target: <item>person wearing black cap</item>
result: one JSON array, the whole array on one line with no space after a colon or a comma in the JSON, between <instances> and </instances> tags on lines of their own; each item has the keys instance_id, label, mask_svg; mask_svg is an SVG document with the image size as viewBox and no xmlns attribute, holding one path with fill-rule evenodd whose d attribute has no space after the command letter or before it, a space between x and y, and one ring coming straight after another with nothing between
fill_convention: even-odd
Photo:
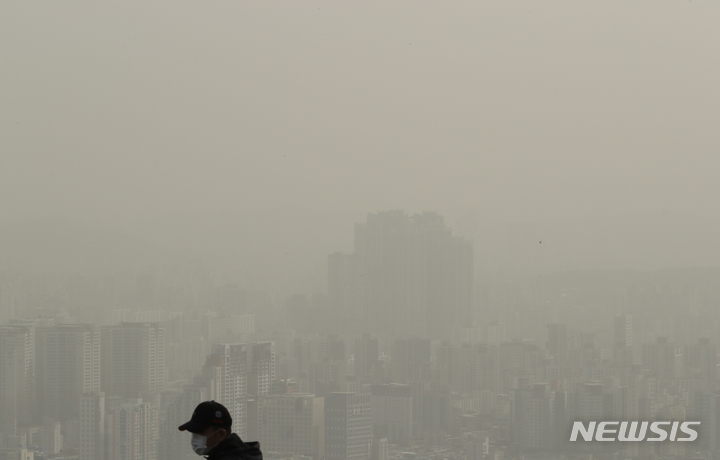
<instances>
[{"instance_id":1,"label":"person wearing black cap","mask_svg":"<svg viewBox=\"0 0 720 460\"><path fill-rule=\"evenodd\" d=\"M243 442L238 435L232 432L232 419L227 409L221 404L214 401L206 401L199 404L194 411L190 421L178 427L179 431L189 431L192 435L191 445L194 451L199 455L206 456L208 460L262 460L259 442Z\"/></svg>"}]
</instances>

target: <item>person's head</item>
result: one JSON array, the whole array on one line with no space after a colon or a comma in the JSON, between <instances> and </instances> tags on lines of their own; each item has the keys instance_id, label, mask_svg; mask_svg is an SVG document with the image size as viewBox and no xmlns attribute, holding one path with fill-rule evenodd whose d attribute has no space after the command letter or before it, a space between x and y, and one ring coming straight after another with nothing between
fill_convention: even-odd
<instances>
[{"instance_id":1,"label":"person's head","mask_svg":"<svg viewBox=\"0 0 720 460\"><path fill-rule=\"evenodd\" d=\"M194 411L190 421L178 427L179 431L187 431L193 434L192 441L191 440L193 450L199 455L207 455L222 441L232 433L232 419L227 409L221 404L214 401L206 401L199 404Z\"/></svg>"}]
</instances>

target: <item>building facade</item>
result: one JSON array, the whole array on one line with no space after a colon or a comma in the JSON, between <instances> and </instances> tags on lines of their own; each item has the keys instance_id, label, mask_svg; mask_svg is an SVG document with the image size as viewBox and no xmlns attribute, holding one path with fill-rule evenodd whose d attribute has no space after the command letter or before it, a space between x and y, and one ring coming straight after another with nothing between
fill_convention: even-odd
<instances>
[{"instance_id":1,"label":"building facade","mask_svg":"<svg viewBox=\"0 0 720 460\"><path fill-rule=\"evenodd\" d=\"M345 393L330 393L325 399L325 460L366 460L371 456L372 448L372 433L371 394Z\"/></svg>"}]
</instances>

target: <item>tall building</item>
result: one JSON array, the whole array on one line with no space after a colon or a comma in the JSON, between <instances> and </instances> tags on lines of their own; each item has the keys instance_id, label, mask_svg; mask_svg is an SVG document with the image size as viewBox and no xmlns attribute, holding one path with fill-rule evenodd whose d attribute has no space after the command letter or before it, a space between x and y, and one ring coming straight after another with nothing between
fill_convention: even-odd
<instances>
[{"instance_id":1,"label":"tall building","mask_svg":"<svg viewBox=\"0 0 720 460\"><path fill-rule=\"evenodd\" d=\"M188 433L179 431L177 427L188 421L191 415L199 403L212 399L209 395L208 390L205 385L197 384L184 386L181 393L168 405L165 418L162 422L159 449L159 456L160 460L184 460L190 458L197 458L196 454L188 449L188 445L190 437ZM242 434L235 428L236 422L233 418L233 431L238 433L242 438Z\"/></svg>"},{"instance_id":2,"label":"tall building","mask_svg":"<svg viewBox=\"0 0 720 460\"><path fill-rule=\"evenodd\" d=\"M546 384L539 383L526 388L514 389L512 396L512 424L514 431L514 438L521 448L527 450L540 450L547 449L550 445L551 438L550 423L550 395Z\"/></svg>"},{"instance_id":3,"label":"tall building","mask_svg":"<svg viewBox=\"0 0 720 460\"><path fill-rule=\"evenodd\" d=\"M700 338L697 344L684 346L682 351L683 373L686 379L692 379L697 381L699 388L706 392L711 392L715 390L717 379L717 367L718 363L717 350L717 345L711 342L706 338Z\"/></svg>"},{"instance_id":4,"label":"tall building","mask_svg":"<svg viewBox=\"0 0 720 460\"><path fill-rule=\"evenodd\" d=\"M40 446L42 451L49 455L57 454L63 449L64 439L62 432L62 423L50 417L44 416L42 418L42 427L40 439Z\"/></svg>"},{"instance_id":5,"label":"tall building","mask_svg":"<svg viewBox=\"0 0 720 460\"><path fill-rule=\"evenodd\" d=\"M164 329L157 323L122 323L118 325L105 327L102 332L103 351L102 370L102 387L107 396L121 396L125 398L137 398L145 394L157 394L164 389L165 381L165 346Z\"/></svg>"},{"instance_id":6,"label":"tall building","mask_svg":"<svg viewBox=\"0 0 720 460\"><path fill-rule=\"evenodd\" d=\"M539 383L535 383L528 393L524 396L520 402L522 416L520 422L520 445L524 448L530 450L538 450L547 449L550 444L550 425L548 422L550 419L550 396L547 388L547 384Z\"/></svg>"},{"instance_id":7,"label":"tall building","mask_svg":"<svg viewBox=\"0 0 720 460\"><path fill-rule=\"evenodd\" d=\"M248 400L272 394L275 380L275 353L274 342L256 342L252 343L226 343L214 345L203 369L203 377L210 390L209 396L227 407L233 419L234 429L241 437L247 435L247 408Z\"/></svg>"},{"instance_id":8,"label":"tall building","mask_svg":"<svg viewBox=\"0 0 720 460\"><path fill-rule=\"evenodd\" d=\"M720 394L714 393L707 396L703 417L703 430L704 436L699 440L708 451L715 453L720 453Z\"/></svg>"},{"instance_id":9,"label":"tall building","mask_svg":"<svg viewBox=\"0 0 720 460\"><path fill-rule=\"evenodd\" d=\"M430 434L445 432L448 433L451 427L451 422L454 418L451 397L451 392L448 385L443 385L435 383L423 382L411 385L412 399L413 433L416 438Z\"/></svg>"},{"instance_id":10,"label":"tall building","mask_svg":"<svg viewBox=\"0 0 720 460\"><path fill-rule=\"evenodd\" d=\"M387 438L374 438L372 446L372 460L389 460L389 443Z\"/></svg>"},{"instance_id":11,"label":"tall building","mask_svg":"<svg viewBox=\"0 0 720 460\"><path fill-rule=\"evenodd\" d=\"M356 376L361 379L367 379L372 375L373 367L378 360L379 356L379 342L377 338L373 338L367 333L362 336L355 339L354 344L354 371Z\"/></svg>"},{"instance_id":12,"label":"tall building","mask_svg":"<svg viewBox=\"0 0 720 460\"><path fill-rule=\"evenodd\" d=\"M578 386L578 391L576 396L575 413L575 420L586 422L602 420L608 413L605 403L605 397L603 393L603 387L602 383L596 382L586 382Z\"/></svg>"},{"instance_id":13,"label":"tall building","mask_svg":"<svg viewBox=\"0 0 720 460\"><path fill-rule=\"evenodd\" d=\"M275 378L275 346L274 342L255 342L249 344L249 359L251 376L250 377L248 392L253 395L262 396L271 394Z\"/></svg>"},{"instance_id":14,"label":"tall building","mask_svg":"<svg viewBox=\"0 0 720 460\"><path fill-rule=\"evenodd\" d=\"M35 368L34 363L34 335L32 327L16 326L0 327L0 415L0 432L7 434L16 434L17 424L30 424L34 411L34 394L33 389Z\"/></svg>"},{"instance_id":15,"label":"tall building","mask_svg":"<svg viewBox=\"0 0 720 460\"><path fill-rule=\"evenodd\" d=\"M138 400L135 403L131 402L125 403L109 411L107 415L107 435L106 440L108 444L107 450L108 460L157 460L158 456L159 434L159 415L157 407Z\"/></svg>"},{"instance_id":16,"label":"tall building","mask_svg":"<svg viewBox=\"0 0 720 460\"><path fill-rule=\"evenodd\" d=\"M470 393L474 391L492 389L500 386L494 381L500 376L497 367L497 349L483 344L472 345L464 344L460 347L453 347L448 350L447 357L449 361L442 362L444 373L447 368L448 381L453 389L462 393Z\"/></svg>"},{"instance_id":17,"label":"tall building","mask_svg":"<svg viewBox=\"0 0 720 460\"><path fill-rule=\"evenodd\" d=\"M625 404L624 411L625 420L653 420L656 414L657 408L658 378L650 371L643 371L632 376L629 380L626 396L623 402Z\"/></svg>"},{"instance_id":18,"label":"tall building","mask_svg":"<svg viewBox=\"0 0 720 460\"><path fill-rule=\"evenodd\" d=\"M453 326L466 326L472 323L473 257L472 244L453 235L439 214L427 212L410 216L401 211L391 211L368 215L367 222L355 224L354 259L335 254L329 258L330 297L332 301L361 310L363 330L409 336L450 338ZM348 295L353 296L352 300L344 300Z\"/></svg>"},{"instance_id":19,"label":"tall building","mask_svg":"<svg viewBox=\"0 0 720 460\"><path fill-rule=\"evenodd\" d=\"M246 413L245 408L248 390L248 372L249 344L217 344L212 347L212 353L207 357L207 361L203 369L203 374L212 387L211 398L224 405L228 410L233 420L233 428L242 438L246 433Z\"/></svg>"},{"instance_id":20,"label":"tall building","mask_svg":"<svg viewBox=\"0 0 720 460\"><path fill-rule=\"evenodd\" d=\"M413 403L410 385L398 384L378 384L371 387L372 397L371 395L373 435L377 437L386 437L391 444L406 444L413 436Z\"/></svg>"},{"instance_id":21,"label":"tall building","mask_svg":"<svg viewBox=\"0 0 720 460\"><path fill-rule=\"evenodd\" d=\"M568 441L567 434L570 430L570 421L568 411L568 392L559 390L550 392L550 398L549 439L549 447L563 449Z\"/></svg>"},{"instance_id":22,"label":"tall building","mask_svg":"<svg viewBox=\"0 0 720 460\"><path fill-rule=\"evenodd\" d=\"M347 369L347 361L343 360L335 360L327 357L311 365L307 378L313 380L307 383L309 387L313 387L316 395L323 397L332 392L342 392L347 391L346 385Z\"/></svg>"},{"instance_id":23,"label":"tall building","mask_svg":"<svg viewBox=\"0 0 720 460\"><path fill-rule=\"evenodd\" d=\"M264 453L295 454L310 456L318 460L324 460L325 454L325 424L324 399L310 394L293 393L284 395L263 396L259 398L258 418L259 440Z\"/></svg>"},{"instance_id":24,"label":"tall building","mask_svg":"<svg viewBox=\"0 0 720 460\"><path fill-rule=\"evenodd\" d=\"M642 364L644 368L652 371L657 379L662 380L673 380L676 376L676 367L679 356L674 343L668 341L667 337L658 337L655 343L649 344L643 344L642 349Z\"/></svg>"},{"instance_id":25,"label":"tall building","mask_svg":"<svg viewBox=\"0 0 720 460\"><path fill-rule=\"evenodd\" d=\"M629 315L617 315L614 317L613 328L613 361L616 367L630 368L633 363L633 338L632 317Z\"/></svg>"},{"instance_id":26,"label":"tall building","mask_svg":"<svg viewBox=\"0 0 720 460\"><path fill-rule=\"evenodd\" d=\"M366 460L371 456L372 440L371 394L343 393L331 393L325 400L325 460Z\"/></svg>"},{"instance_id":27,"label":"tall building","mask_svg":"<svg viewBox=\"0 0 720 460\"><path fill-rule=\"evenodd\" d=\"M96 327L88 325L57 325L49 327L41 327L36 329L36 378L38 403L44 414L60 421L79 418L80 399L83 394L100 392L100 354L101 349L100 330Z\"/></svg>"},{"instance_id":28,"label":"tall building","mask_svg":"<svg viewBox=\"0 0 720 460\"><path fill-rule=\"evenodd\" d=\"M395 340L392 355L392 360L397 364L398 380L403 383L408 383L423 380L422 372L425 366L429 365L431 358L431 343L430 339L409 338L399 338Z\"/></svg>"},{"instance_id":29,"label":"tall building","mask_svg":"<svg viewBox=\"0 0 720 460\"><path fill-rule=\"evenodd\" d=\"M529 381L534 379L540 372L540 365L544 351L534 345L514 339L512 341L501 344L498 348L497 362L498 376L501 380L498 387L500 393L506 394L513 389L519 387L518 383L525 380Z\"/></svg>"},{"instance_id":30,"label":"tall building","mask_svg":"<svg viewBox=\"0 0 720 460\"><path fill-rule=\"evenodd\" d=\"M248 337L255 332L255 314L246 314L244 315L232 315L230 322L231 328L233 333L238 335L243 338Z\"/></svg>"},{"instance_id":31,"label":"tall building","mask_svg":"<svg viewBox=\"0 0 720 460\"><path fill-rule=\"evenodd\" d=\"M616 315L614 318L614 345L624 347L633 347L633 340L632 315Z\"/></svg>"},{"instance_id":32,"label":"tall building","mask_svg":"<svg viewBox=\"0 0 720 460\"><path fill-rule=\"evenodd\" d=\"M318 353L317 352L319 361L323 359L342 360L346 360L346 350L345 341L337 336L331 335L317 341Z\"/></svg>"},{"instance_id":33,"label":"tall building","mask_svg":"<svg viewBox=\"0 0 720 460\"><path fill-rule=\"evenodd\" d=\"M564 365L568 358L568 333L566 324L556 323L547 325L548 333L548 337L547 350L550 357L554 358L558 365Z\"/></svg>"},{"instance_id":34,"label":"tall building","mask_svg":"<svg viewBox=\"0 0 720 460\"><path fill-rule=\"evenodd\" d=\"M101 460L105 458L105 399L104 395L101 391L100 393L89 393L82 396L80 402L80 416L79 421L80 425L79 460Z\"/></svg>"}]
</instances>

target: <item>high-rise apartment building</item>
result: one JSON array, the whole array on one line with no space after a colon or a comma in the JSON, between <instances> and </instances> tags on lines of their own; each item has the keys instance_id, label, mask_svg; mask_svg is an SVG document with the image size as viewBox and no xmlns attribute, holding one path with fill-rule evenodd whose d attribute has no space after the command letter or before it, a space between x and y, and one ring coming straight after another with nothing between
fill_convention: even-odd
<instances>
[{"instance_id":1,"label":"high-rise apartment building","mask_svg":"<svg viewBox=\"0 0 720 460\"><path fill-rule=\"evenodd\" d=\"M569 375L570 361L570 355L567 324L559 323L547 324L548 338L546 349L548 357L551 361L551 367L553 370L550 376L552 380L561 380Z\"/></svg>"},{"instance_id":2,"label":"high-rise apartment building","mask_svg":"<svg viewBox=\"0 0 720 460\"><path fill-rule=\"evenodd\" d=\"M650 371L643 371L632 376L629 381L626 397L624 401L624 415L626 420L650 420L654 419L657 409L658 378Z\"/></svg>"},{"instance_id":3,"label":"high-rise apartment building","mask_svg":"<svg viewBox=\"0 0 720 460\"><path fill-rule=\"evenodd\" d=\"M371 396L373 435L377 437L386 437L391 444L405 444L413 437L413 402L410 385L400 384L378 384L371 387Z\"/></svg>"},{"instance_id":4,"label":"high-rise apartment building","mask_svg":"<svg viewBox=\"0 0 720 460\"><path fill-rule=\"evenodd\" d=\"M599 382L586 382L578 385L576 397L574 414L575 420L586 422L601 420L608 414L609 409L606 405L606 400L603 391L603 385Z\"/></svg>"},{"instance_id":5,"label":"high-rise apartment building","mask_svg":"<svg viewBox=\"0 0 720 460\"><path fill-rule=\"evenodd\" d=\"M325 460L366 460L371 456L372 448L372 432L371 399L370 394L345 393L331 393L325 399Z\"/></svg>"},{"instance_id":6,"label":"high-rise apartment building","mask_svg":"<svg viewBox=\"0 0 720 460\"><path fill-rule=\"evenodd\" d=\"M249 345L245 344L217 344L212 347L211 354L207 357L207 361L203 369L203 374L211 386L211 398L224 405L228 410L233 420L233 428L241 437L246 434L246 413L245 408L247 396Z\"/></svg>"},{"instance_id":7,"label":"high-rise apartment building","mask_svg":"<svg viewBox=\"0 0 720 460\"><path fill-rule=\"evenodd\" d=\"M17 424L30 424L34 411L34 374L35 370L34 355L34 331L32 327L18 326L5 326L0 328L0 415L0 432L7 434L16 434Z\"/></svg>"},{"instance_id":8,"label":"high-rise apartment building","mask_svg":"<svg viewBox=\"0 0 720 460\"><path fill-rule=\"evenodd\" d=\"M720 453L720 394L716 393L707 396L706 398L703 417L704 433L706 434L699 441L709 452Z\"/></svg>"},{"instance_id":9,"label":"high-rise apartment building","mask_svg":"<svg viewBox=\"0 0 720 460\"><path fill-rule=\"evenodd\" d=\"M97 393L89 393L82 396L80 400L79 436L80 440L79 445L79 460L101 460L105 458L105 398L103 392Z\"/></svg>"},{"instance_id":10,"label":"high-rise apartment building","mask_svg":"<svg viewBox=\"0 0 720 460\"><path fill-rule=\"evenodd\" d=\"M372 460L389 460L389 443L387 438L374 438L372 446Z\"/></svg>"},{"instance_id":11,"label":"high-rise apartment building","mask_svg":"<svg viewBox=\"0 0 720 460\"><path fill-rule=\"evenodd\" d=\"M325 422L324 399L311 394L294 393L281 395L265 396L259 398L258 416L258 428L259 440L264 453L297 454L308 456L312 456L314 460L324 460L325 454Z\"/></svg>"},{"instance_id":12,"label":"high-rise apartment building","mask_svg":"<svg viewBox=\"0 0 720 460\"><path fill-rule=\"evenodd\" d=\"M249 357L248 361L250 365L249 371L252 373L248 386L248 392L253 395L262 396L272 394L272 390L275 379L275 346L274 342L255 342L248 344Z\"/></svg>"},{"instance_id":13,"label":"high-rise apartment building","mask_svg":"<svg viewBox=\"0 0 720 460\"><path fill-rule=\"evenodd\" d=\"M63 449L64 439L62 432L62 423L50 417L44 416L42 418L42 428L40 438L40 446L42 451L49 455L57 454Z\"/></svg>"},{"instance_id":14,"label":"high-rise apartment building","mask_svg":"<svg viewBox=\"0 0 720 460\"><path fill-rule=\"evenodd\" d=\"M652 371L657 379L662 380L670 380L676 378L676 370L679 358L679 354L676 346L665 337L658 337L655 343L647 344L642 344L642 366L646 369Z\"/></svg>"},{"instance_id":15,"label":"high-rise apartment building","mask_svg":"<svg viewBox=\"0 0 720 460\"><path fill-rule=\"evenodd\" d=\"M317 356L319 360L327 359L338 360L342 360L346 359L346 345L344 340L340 337L331 335L318 340L317 343Z\"/></svg>"},{"instance_id":16,"label":"high-rise apartment building","mask_svg":"<svg viewBox=\"0 0 720 460\"><path fill-rule=\"evenodd\" d=\"M255 332L255 314L246 314L244 315L232 315L230 321L231 328L233 333L238 335L244 338L248 337Z\"/></svg>"},{"instance_id":17,"label":"high-rise apartment building","mask_svg":"<svg viewBox=\"0 0 720 460\"><path fill-rule=\"evenodd\" d=\"M713 343L707 338L700 338L697 344L684 346L682 349L682 371L686 379L691 379L697 382L699 387L706 392L714 391L716 387L718 379L717 370L718 362L717 345Z\"/></svg>"},{"instance_id":18,"label":"high-rise apartment building","mask_svg":"<svg viewBox=\"0 0 720 460\"><path fill-rule=\"evenodd\" d=\"M38 402L43 414L61 421L79 418L80 399L83 394L99 392L101 380L100 358L101 352L100 329L90 325L57 325L49 327L40 327L36 329L36 378Z\"/></svg>"},{"instance_id":19,"label":"high-rise apartment building","mask_svg":"<svg viewBox=\"0 0 720 460\"><path fill-rule=\"evenodd\" d=\"M522 449L531 450L548 449L551 438L550 423L550 395L546 384L540 383L515 389L512 393L511 404L511 422L514 429L513 439Z\"/></svg>"},{"instance_id":20,"label":"high-rise apartment building","mask_svg":"<svg viewBox=\"0 0 720 460\"><path fill-rule=\"evenodd\" d=\"M354 361L354 372L356 376L362 380L367 379L372 375L373 367L378 360L379 356L379 342L377 338L373 338L367 333L362 336L355 339L353 353Z\"/></svg>"},{"instance_id":21,"label":"high-rise apartment building","mask_svg":"<svg viewBox=\"0 0 720 460\"><path fill-rule=\"evenodd\" d=\"M118 325L105 327L102 332L103 353L102 366L102 387L107 396L121 396L127 398L138 398L145 394L156 394L164 390L165 380L165 347L164 328L157 323L122 323Z\"/></svg>"},{"instance_id":22,"label":"high-rise apartment building","mask_svg":"<svg viewBox=\"0 0 720 460\"><path fill-rule=\"evenodd\" d=\"M131 402L125 403L107 412L107 433L106 440L108 444L107 451L109 460L157 460L158 456L159 436L159 415L157 407L138 400L135 403Z\"/></svg>"},{"instance_id":23,"label":"high-rise apartment building","mask_svg":"<svg viewBox=\"0 0 720 460\"><path fill-rule=\"evenodd\" d=\"M614 318L614 326L613 330L614 336L614 345L617 347L633 347L633 340L632 315L616 315Z\"/></svg>"},{"instance_id":24,"label":"high-rise apartment building","mask_svg":"<svg viewBox=\"0 0 720 460\"><path fill-rule=\"evenodd\" d=\"M557 323L547 324L548 334L547 350L549 355L559 363L564 363L568 358L568 332L566 324Z\"/></svg>"},{"instance_id":25,"label":"high-rise apartment building","mask_svg":"<svg viewBox=\"0 0 720 460\"><path fill-rule=\"evenodd\" d=\"M241 437L247 435L247 401L249 397L253 398L272 394L275 380L275 354L273 342L256 342L254 343L227 343L214 345L203 369L203 377L210 391L209 396L227 407L233 419L234 429Z\"/></svg>"},{"instance_id":26,"label":"high-rise apartment building","mask_svg":"<svg viewBox=\"0 0 720 460\"><path fill-rule=\"evenodd\" d=\"M355 248L353 256L332 255L329 259L329 294L331 302L361 310L362 326L364 330L395 334L403 336L440 337L450 338L453 326L466 326L472 323L473 257L472 244L453 235L439 214L427 212L410 216L401 211L389 211L368 215L367 222L355 225Z\"/></svg>"},{"instance_id":27,"label":"high-rise apartment building","mask_svg":"<svg viewBox=\"0 0 720 460\"><path fill-rule=\"evenodd\" d=\"M548 447L555 448L562 448L569 441L566 436L570 429L570 420L568 410L568 392L563 390L557 390L555 391L550 391L549 439Z\"/></svg>"},{"instance_id":28,"label":"high-rise apartment building","mask_svg":"<svg viewBox=\"0 0 720 460\"><path fill-rule=\"evenodd\" d=\"M431 343L430 339L409 338L399 338L395 340L392 353L392 360L397 364L398 370L398 380L403 383L408 383L423 380L423 369L431 363Z\"/></svg>"},{"instance_id":29,"label":"high-rise apartment building","mask_svg":"<svg viewBox=\"0 0 720 460\"><path fill-rule=\"evenodd\" d=\"M212 399L209 395L207 387L201 384L193 384L184 386L181 393L167 406L165 418L161 427L161 432L159 448L159 456L160 460L184 460L188 458L197 458L196 454L188 449L188 445L190 437L189 433L180 431L176 428L188 421L190 416L193 412L199 403ZM235 418L233 416L233 431L238 433L242 438L242 434L237 430Z\"/></svg>"}]
</instances>

